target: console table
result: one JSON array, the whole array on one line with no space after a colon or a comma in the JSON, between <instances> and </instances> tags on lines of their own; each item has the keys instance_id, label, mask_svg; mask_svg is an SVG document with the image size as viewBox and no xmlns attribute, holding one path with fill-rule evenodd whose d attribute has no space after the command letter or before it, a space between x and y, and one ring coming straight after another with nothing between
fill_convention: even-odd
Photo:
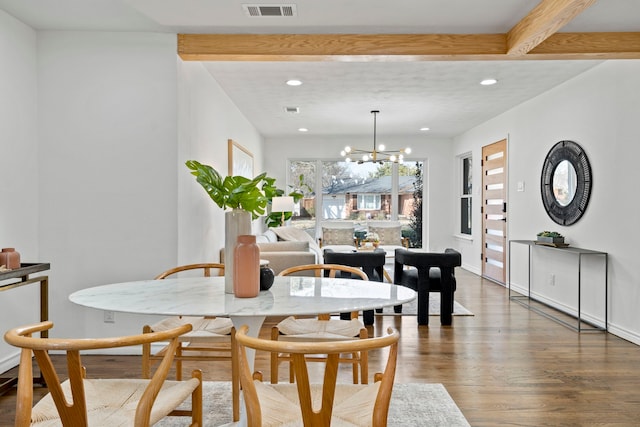
<instances>
[{"instance_id":1,"label":"console table","mask_svg":"<svg viewBox=\"0 0 640 427\"><path fill-rule=\"evenodd\" d=\"M2 272L0 272L0 292L6 291L20 287L36 283L40 283L40 321L48 320L48 275L39 275L35 277L30 277L30 275L50 269L50 263L22 263L20 268ZM17 383L17 377L12 378L0 378L0 396ZM38 378L34 378L34 383L45 385L44 379L41 374ZM48 337L48 331L41 332L41 337Z\"/></svg>"},{"instance_id":2,"label":"console table","mask_svg":"<svg viewBox=\"0 0 640 427\"><path fill-rule=\"evenodd\" d=\"M532 240L509 240L509 246L508 263L509 268L508 275L509 299L518 303L534 311L573 329L579 332L588 331L608 331L608 253L604 252L574 247L556 247L538 244ZM542 250L560 251L577 256L578 265L577 276L577 316L558 309L538 300L531 296L532 254L532 247L536 247ZM595 325L582 319L581 310L581 290L582 258L586 256L599 256L603 257L604 265L604 305L605 309L604 318L604 326ZM511 244L519 244L528 245L528 295L512 295L511 284ZM545 305L577 319L577 326L571 323L567 322L536 307L531 305L532 301ZM583 322L593 327L582 327Z\"/></svg>"}]
</instances>

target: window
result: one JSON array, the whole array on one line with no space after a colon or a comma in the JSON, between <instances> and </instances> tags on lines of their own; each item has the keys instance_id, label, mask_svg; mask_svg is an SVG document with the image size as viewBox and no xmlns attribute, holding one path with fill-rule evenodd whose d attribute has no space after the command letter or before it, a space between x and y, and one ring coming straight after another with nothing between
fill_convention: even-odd
<instances>
[{"instance_id":1,"label":"window","mask_svg":"<svg viewBox=\"0 0 640 427\"><path fill-rule=\"evenodd\" d=\"M291 224L312 234L314 228L319 232L322 222L326 220L335 221L343 220L353 222L357 233L366 229L369 221L377 220L399 221L402 226L402 235L411 239L411 247L422 247L422 229L423 161L415 161L398 164L386 163L382 164L321 160L289 160L288 187L301 190L304 194L298 211L294 213Z\"/></svg>"},{"instance_id":2,"label":"window","mask_svg":"<svg viewBox=\"0 0 640 427\"><path fill-rule=\"evenodd\" d=\"M358 210L381 210L381 194L357 194L357 202Z\"/></svg>"},{"instance_id":3,"label":"window","mask_svg":"<svg viewBox=\"0 0 640 427\"><path fill-rule=\"evenodd\" d=\"M460 190L461 188L460 199L460 233L464 235L472 235L472 160L471 153L460 158L461 162L461 183Z\"/></svg>"},{"instance_id":4,"label":"window","mask_svg":"<svg viewBox=\"0 0 640 427\"><path fill-rule=\"evenodd\" d=\"M311 236L315 236L315 225L316 221L315 214L315 197L316 161L292 161L289 163L288 190L285 192L296 191L303 194L303 198L296 204L293 214L291 224L308 232Z\"/></svg>"}]
</instances>

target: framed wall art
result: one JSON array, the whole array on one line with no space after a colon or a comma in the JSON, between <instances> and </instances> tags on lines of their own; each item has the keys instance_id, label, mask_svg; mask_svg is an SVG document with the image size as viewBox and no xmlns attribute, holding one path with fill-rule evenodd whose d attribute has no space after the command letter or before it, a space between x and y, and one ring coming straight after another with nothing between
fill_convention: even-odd
<instances>
[{"instance_id":1,"label":"framed wall art","mask_svg":"<svg viewBox=\"0 0 640 427\"><path fill-rule=\"evenodd\" d=\"M230 138L228 141L228 173L232 176L243 176L250 179L254 177L254 163L253 154L247 149Z\"/></svg>"}]
</instances>

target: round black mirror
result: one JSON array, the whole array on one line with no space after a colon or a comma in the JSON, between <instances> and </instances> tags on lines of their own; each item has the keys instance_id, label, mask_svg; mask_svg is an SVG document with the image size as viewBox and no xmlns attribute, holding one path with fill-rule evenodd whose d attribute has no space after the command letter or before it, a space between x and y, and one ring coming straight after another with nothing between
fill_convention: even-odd
<instances>
[{"instance_id":1,"label":"round black mirror","mask_svg":"<svg viewBox=\"0 0 640 427\"><path fill-rule=\"evenodd\" d=\"M586 209L590 195L592 183L592 174L590 165L585 152L578 144L572 141L560 141L554 145L548 153L543 164L541 179L541 190L543 203L546 211L550 218L555 222L562 225L570 225L578 221Z\"/></svg>"}]
</instances>

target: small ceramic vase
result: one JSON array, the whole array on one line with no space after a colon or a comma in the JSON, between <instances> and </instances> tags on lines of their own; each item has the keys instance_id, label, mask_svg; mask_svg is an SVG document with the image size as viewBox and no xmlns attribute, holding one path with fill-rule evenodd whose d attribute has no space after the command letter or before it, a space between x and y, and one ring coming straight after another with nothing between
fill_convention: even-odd
<instances>
[{"instance_id":1,"label":"small ceramic vase","mask_svg":"<svg viewBox=\"0 0 640 427\"><path fill-rule=\"evenodd\" d=\"M260 266L260 290L269 290L273 284L275 275L273 270L267 266Z\"/></svg>"},{"instance_id":2,"label":"small ceramic vase","mask_svg":"<svg viewBox=\"0 0 640 427\"><path fill-rule=\"evenodd\" d=\"M12 270L17 269L21 267L20 254L13 248L2 248L0 255L0 266L4 265L8 269Z\"/></svg>"}]
</instances>

